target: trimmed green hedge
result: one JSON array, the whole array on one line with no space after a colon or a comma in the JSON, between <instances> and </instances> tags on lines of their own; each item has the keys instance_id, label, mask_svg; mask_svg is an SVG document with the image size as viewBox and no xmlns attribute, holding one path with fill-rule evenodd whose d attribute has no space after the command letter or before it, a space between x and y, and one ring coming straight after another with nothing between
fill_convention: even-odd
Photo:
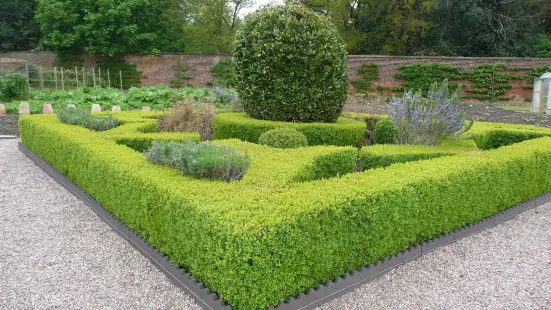
<instances>
[{"instance_id":1,"label":"trimmed green hedge","mask_svg":"<svg viewBox=\"0 0 551 310\"><path fill-rule=\"evenodd\" d=\"M500 130L495 130L480 134L473 135L473 138L476 144L479 149L486 150L498 148L504 146L510 145L527 140L533 139L545 136L551 136L551 133L529 132L514 131Z\"/></svg>"},{"instance_id":2,"label":"trimmed green hedge","mask_svg":"<svg viewBox=\"0 0 551 310\"><path fill-rule=\"evenodd\" d=\"M471 136L479 149L485 150L494 149L501 147L528 140L546 136L551 136L551 129L545 127L541 127L530 125L506 124L498 123L487 123L475 122L473 128L464 135L467 136Z\"/></svg>"},{"instance_id":3,"label":"trimmed green hedge","mask_svg":"<svg viewBox=\"0 0 551 310\"><path fill-rule=\"evenodd\" d=\"M183 267L236 309L263 309L348 272L390 256L416 243L460 228L551 190L551 137L531 140L489 151L466 150L458 154L417 162L397 163L385 168L347 174L338 178L306 182L293 182L296 176L319 156L342 152L346 155L346 148L327 146L282 150L234 140L215 141L214 143L231 146L250 155L251 165L243 179L229 184L222 181L200 180L181 175L178 170L150 163L139 153L116 143L117 133L98 133L61 123L52 114L20 117L20 130L22 142L59 170L162 252L174 263ZM121 114L120 119L127 124L113 130L124 131L134 125ZM148 135L139 133L135 125L132 135Z\"/></svg>"},{"instance_id":4,"label":"trimmed green hedge","mask_svg":"<svg viewBox=\"0 0 551 310\"><path fill-rule=\"evenodd\" d=\"M333 124L323 123L299 123L281 122L258 120L247 117L244 113L222 113L215 115L213 123L213 133L214 139L237 139L254 143L258 143L259 137L265 132L272 129L280 127L286 127L293 128L302 133L307 137L308 142L310 146L319 145L352 146L358 146L364 137L366 125L360 121L344 118L339 118L337 122Z\"/></svg>"}]
</instances>

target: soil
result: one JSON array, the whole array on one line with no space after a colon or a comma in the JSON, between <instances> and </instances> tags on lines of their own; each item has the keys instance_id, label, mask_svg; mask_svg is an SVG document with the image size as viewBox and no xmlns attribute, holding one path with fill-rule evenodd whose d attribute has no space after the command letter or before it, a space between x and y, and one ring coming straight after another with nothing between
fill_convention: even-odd
<instances>
[{"instance_id":1,"label":"soil","mask_svg":"<svg viewBox=\"0 0 551 310\"><path fill-rule=\"evenodd\" d=\"M487 103L473 102L468 103L462 103L461 107L463 111L465 111L469 117L479 121L518 124L523 124L534 125L544 127L551 127L551 115L547 115L543 114L524 111L504 110L498 106ZM358 100L350 101L344 106L344 112L354 112L376 114L386 114L387 109L385 104L380 104L378 101Z\"/></svg>"},{"instance_id":2,"label":"soil","mask_svg":"<svg viewBox=\"0 0 551 310\"><path fill-rule=\"evenodd\" d=\"M19 116L15 115L10 115L6 116L0 116L0 135L14 135L19 136L18 122Z\"/></svg>"}]
</instances>

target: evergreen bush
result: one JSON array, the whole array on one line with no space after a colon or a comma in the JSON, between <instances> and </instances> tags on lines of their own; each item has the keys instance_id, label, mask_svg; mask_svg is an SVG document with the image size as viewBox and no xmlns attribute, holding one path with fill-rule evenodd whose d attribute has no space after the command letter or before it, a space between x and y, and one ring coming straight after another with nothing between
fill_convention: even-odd
<instances>
[{"instance_id":1,"label":"evergreen bush","mask_svg":"<svg viewBox=\"0 0 551 310\"><path fill-rule=\"evenodd\" d=\"M348 62L344 43L336 28L327 18L308 9L292 5L290 6L269 6L249 15L237 34L233 58L236 71L237 89L245 111L249 117L265 120L293 122L320 122L333 123L338 119L346 99L349 82Z\"/></svg>"}]
</instances>

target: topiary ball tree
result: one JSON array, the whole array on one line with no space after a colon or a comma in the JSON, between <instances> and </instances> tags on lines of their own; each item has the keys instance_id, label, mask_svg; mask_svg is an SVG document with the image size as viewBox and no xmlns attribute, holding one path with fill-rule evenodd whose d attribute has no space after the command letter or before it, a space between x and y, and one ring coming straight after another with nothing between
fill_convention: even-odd
<instances>
[{"instance_id":1,"label":"topiary ball tree","mask_svg":"<svg viewBox=\"0 0 551 310\"><path fill-rule=\"evenodd\" d=\"M341 113L346 98L349 82L348 62L344 43L336 28L326 17L299 6L268 6L248 16L237 34L233 57L237 76L237 90L245 112L249 117L265 120L292 122L335 122Z\"/></svg>"}]
</instances>

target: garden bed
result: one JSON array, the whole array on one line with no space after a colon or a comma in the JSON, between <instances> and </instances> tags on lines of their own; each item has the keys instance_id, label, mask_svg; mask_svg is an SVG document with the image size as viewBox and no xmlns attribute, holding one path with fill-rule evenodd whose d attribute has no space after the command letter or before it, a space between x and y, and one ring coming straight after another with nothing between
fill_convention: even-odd
<instances>
[{"instance_id":1,"label":"garden bed","mask_svg":"<svg viewBox=\"0 0 551 310\"><path fill-rule=\"evenodd\" d=\"M296 177L305 171L320 171L317 160L355 150L351 147L319 146L289 150L279 150L235 140L219 140L214 143L231 146L250 155L252 164L243 180L231 183L201 180L179 174L175 169L151 164L139 152L116 142L125 136L127 141L156 139L162 134L167 139L184 138L185 134L142 133L138 129L155 120L142 117L149 114L120 113L122 126L100 133L61 123L52 115L25 116L20 119L22 143L93 197L111 213L169 258L172 263L186 270L235 309L261 309L272 306L312 289L326 287L335 294L345 286L339 278L383 259L392 257L391 262L403 263L407 258L401 252L419 243L443 235L450 241L479 227L490 226L505 215L492 216L551 190L551 138L539 138L489 151L478 151L472 141L447 142L430 152L422 151L411 160L430 158L422 161L407 160L413 151L397 147L393 150L380 150L375 154L389 154L397 164L358 173L342 173L327 179L299 183ZM502 128L506 125L478 123L472 130L478 134ZM383 265L378 264L365 272L383 271ZM461 230L464 226L482 221L479 225ZM532 130L524 125L514 130ZM534 206L534 202L525 204L522 208Z\"/></svg>"}]
</instances>

